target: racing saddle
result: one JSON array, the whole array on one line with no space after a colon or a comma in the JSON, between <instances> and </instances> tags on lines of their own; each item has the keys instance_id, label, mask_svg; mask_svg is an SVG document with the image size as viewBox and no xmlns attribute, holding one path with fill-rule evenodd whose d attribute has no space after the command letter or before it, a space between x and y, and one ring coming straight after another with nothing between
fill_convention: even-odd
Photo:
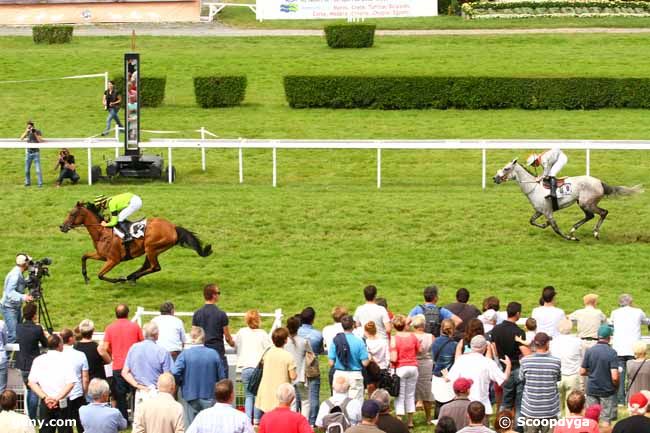
<instances>
[{"instance_id":1,"label":"racing saddle","mask_svg":"<svg viewBox=\"0 0 650 433\"><path fill-rule=\"evenodd\" d=\"M559 178L556 178L556 185L558 189L563 185L564 185L565 181L568 177L563 177ZM543 178L542 183L542 184L545 189L550 189L550 182L548 178Z\"/></svg>"},{"instance_id":2,"label":"racing saddle","mask_svg":"<svg viewBox=\"0 0 650 433\"><path fill-rule=\"evenodd\" d=\"M142 219L137 221L130 221L126 220L120 223L114 227L114 233L119 237L125 241L123 242L128 242L134 239L142 238L145 234L147 223L147 219Z\"/></svg>"}]
</instances>

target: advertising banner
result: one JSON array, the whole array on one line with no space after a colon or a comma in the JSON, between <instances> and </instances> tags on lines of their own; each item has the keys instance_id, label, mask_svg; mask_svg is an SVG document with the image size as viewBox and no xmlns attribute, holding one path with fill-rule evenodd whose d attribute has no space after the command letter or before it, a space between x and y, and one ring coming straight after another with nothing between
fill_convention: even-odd
<instances>
[{"instance_id":1,"label":"advertising banner","mask_svg":"<svg viewBox=\"0 0 650 433\"><path fill-rule=\"evenodd\" d=\"M315 19L384 18L437 16L437 0L257 0L257 20L287 19Z\"/></svg>"}]
</instances>

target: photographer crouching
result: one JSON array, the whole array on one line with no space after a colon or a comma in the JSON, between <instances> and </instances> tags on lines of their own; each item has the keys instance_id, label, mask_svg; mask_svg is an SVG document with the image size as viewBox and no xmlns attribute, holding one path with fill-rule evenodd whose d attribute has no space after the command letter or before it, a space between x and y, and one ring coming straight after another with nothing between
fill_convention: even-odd
<instances>
[{"instance_id":1,"label":"photographer crouching","mask_svg":"<svg viewBox=\"0 0 650 433\"><path fill-rule=\"evenodd\" d=\"M28 269L32 260L27 254L18 253L15 261L16 265L7 275L4 281L4 286L2 298L0 301L0 310L2 313L7 327L8 343L16 343L16 325L21 322L21 310L23 302L29 302L33 301L32 294L26 293L27 281L23 275Z\"/></svg>"},{"instance_id":2,"label":"photographer crouching","mask_svg":"<svg viewBox=\"0 0 650 433\"><path fill-rule=\"evenodd\" d=\"M59 175L56 182L56 186L57 188L61 186L63 182L63 180L67 178L71 180L72 184L75 184L79 181L80 177L76 170L75 160L74 156L70 154L69 150L66 147L60 150L57 162L54 169L59 169Z\"/></svg>"}]
</instances>

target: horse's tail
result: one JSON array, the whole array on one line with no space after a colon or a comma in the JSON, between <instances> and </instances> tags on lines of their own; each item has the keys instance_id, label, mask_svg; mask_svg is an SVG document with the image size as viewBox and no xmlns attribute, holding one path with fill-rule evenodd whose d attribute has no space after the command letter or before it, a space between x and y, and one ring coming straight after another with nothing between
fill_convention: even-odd
<instances>
[{"instance_id":1,"label":"horse's tail","mask_svg":"<svg viewBox=\"0 0 650 433\"><path fill-rule=\"evenodd\" d=\"M209 256L212 252L212 248L209 244L203 247L199 238L192 232L180 226L176 226L176 232L178 238L176 244L181 246L190 248L196 251L201 257L205 257Z\"/></svg>"},{"instance_id":2,"label":"horse's tail","mask_svg":"<svg viewBox=\"0 0 650 433\"><path fill-rule=\"evenodd\" d=\"M606 196L619 197L630 196L642 193L644 192L643 186L641 184L635 185L631 187L621 186L611 186L605 183L606 182L601 182Z\"/></svg>"}]
</instances>

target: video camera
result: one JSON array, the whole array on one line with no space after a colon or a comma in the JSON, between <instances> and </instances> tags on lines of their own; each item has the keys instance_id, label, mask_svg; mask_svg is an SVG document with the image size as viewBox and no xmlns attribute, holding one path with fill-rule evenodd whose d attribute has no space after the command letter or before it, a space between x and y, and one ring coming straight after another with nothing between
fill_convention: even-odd
<instances>
[{"instance_id":1,"label":"video camera","mask_svg":"<svg viewBox=\"0 0 650 433\"><path fill-rule=\"evenodd\" d=\"M36 300L40 299L42 295L41 278L50 276L49 270L48 266L53 263L52 258L45 257L40 260L30 261L28 269L29 273L26 282L26 286L30 291L30 295Z\"/></svg>"}]
</instances>

